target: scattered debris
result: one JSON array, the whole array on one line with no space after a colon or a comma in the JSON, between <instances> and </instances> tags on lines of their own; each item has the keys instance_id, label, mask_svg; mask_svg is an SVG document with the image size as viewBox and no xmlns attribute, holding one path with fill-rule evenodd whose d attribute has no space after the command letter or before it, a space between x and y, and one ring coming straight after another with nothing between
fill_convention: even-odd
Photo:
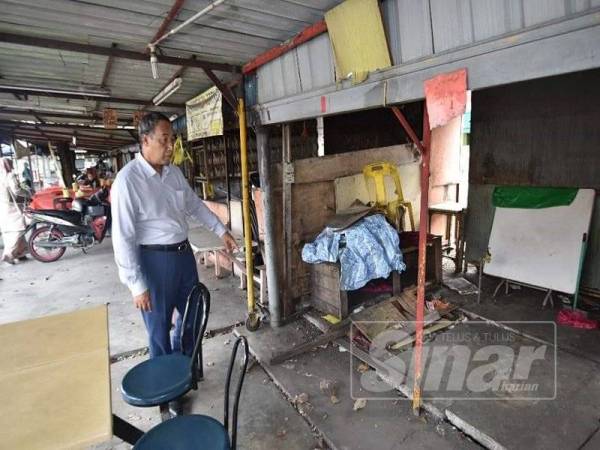
<instances>
[{"instance_id":1,"label":"scattered debris","mask_svg":"<svg viewBox=\"0 0 600 450\"><path fill-rule=\"evenodd\" d=\"M447 310L452 306L450 303L446 302L440 298L436 298L431 300L426 301L426 307L428 311L438 311L443 312Z\"/></svg>"},{"instance_id":2,"label":"scattered debris","mask_svg":"<svg viewBox=\"0 0 600 450\"><path fill-rule=\"evenodd\" d=\"M309 397L307 393L302 393L295 396L292 400L293 405L297 408L301 415L307 415L313 408L312 404L308 401Z\"/></svg>"},{"instance_id":3,"label":"scattered debris","mask_svg":"<svg viewBox=\"0 0 600 450\"><path fill-rule=\"evenodd\" d=\"M336 324L340 322L340 319L337 317L331 314L326 314L328 315L322 316L323 319L332 324Z\"/></svg>"},{"instance_id":4,"label":"scattered debris","mask_svg":"<svg viewBox=\"0 0 600 450\"><path fill-rule=\"evenodd\" d=\"M477 286L462 277L456 277L454 278L444 278L443 284L461 295L465 295L476 294L479 292Z\"/></svg>"},{"instance_id":5,"label":"scattered debris","mask_svg":"<svg viewBox=\"0 0 600 450\"><path fill-rule=\"evenodd\" d=\"M282 364L282 368L283 367L289 370L293 370L295 369L295 365L293 364Z\"/></svg>"},{"instance_id":6,"label":"scattered debris","mask_svg":"<svg viewBox=\"0 0 600 450\"><path fill-rule=\"evenodd\" d=\"M224 345L229 345L231 341L229 340L231 339L228 339L224 341Z\"/></svg>"},{"instance_id":7,"label":"scattered debris","mask_svg":"<svg viewBox=\"0 0 600 450\"><path fill-rule=\"evenodd\" d=\"M442 424L440 423L439 422L435 428L436 431L439 435L444 436L446 435L446 431Z\"/></svg>"},{"instance_id":8,"label":"scattered debris","mask_svg":"<svg viewBox=\"0 0 600 450\"><path fill-rule=\"evenodd\" d=\"M363 362L364 363L360 363L357 367L357 372L361 373L365 373L366 372L370 369L369 365Z\"/></svg>"},{"instance_id":9,"label":"scattered debris","mask_svg":"<svg viewBox=\"0 0 600 450\"><path fill-rule=\"evenodd\" d=\"M558 312L556 322L560 325L569 326L574 328L587 329L595 329L600 328L600 322L587 318L585 313L578 310L563 309Z\"/></svg>"},{"instance_id":10,"label":"scattered debris","mask_svg":"<svg viewBox=\"0 0 600 450\"><path fill-rule=\"evenodd\" d=\"M366 405L368 400L360 398L362 399L357 399L354 403L353 407L353 411L357 411L363 409Z\"/></svg>"},{"instance_id":11,"label":"scattered debris","mask_svg":"<svg viewBox=\"0 0 600 450\"><path fill-rule=\"evenodd\" d=\"M329 397L332 404L336 404L340 402L340 401L337 395L338 391L339 384L336 380L322 379L319 386L323 394L327 395Z\"/></svg>"},{"instance_id":12,"label":"scattered debris","mask_svg":"<svg viewBox=\"0 0 600 450\"><path fill-rule=\"evenodd\" d=\"M287 430L283 428L279 428L277 432L276 431L276 436L279 438L284 438L286 435L287 434Z\"/></svg>"},{"instance_id":13,"label":"scattered debris","mask_svg":"<svg viewBox=\"0 0 600 450\"><path fill-rule=\"evenodd\" d=\"M294 404L308 403L309 398L308 394L304 393L303 393L296 395L293 400Z\"/></svg>"}]
</instances>

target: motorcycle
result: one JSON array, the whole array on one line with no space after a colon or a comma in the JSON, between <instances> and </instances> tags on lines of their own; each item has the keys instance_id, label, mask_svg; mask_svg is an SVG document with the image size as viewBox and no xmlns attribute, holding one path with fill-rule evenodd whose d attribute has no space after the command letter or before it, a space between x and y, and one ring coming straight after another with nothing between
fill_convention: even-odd
<instances>
[{"instance_id":1,"label":"motorcycle","mask_svg":"<svg viewBox=\"0 0 600 450\"><path fill-rule=\"evenodd\" d=\"M109 191L105 186L88 199L78 198L72 200L71 210L49 209L34 209L26 210L25 214L32 220L25 233L32 231L29 241L29 251L34 258L42 262L54 262L61 258L65 252L67 247L81 248L84 253L91 247L103 241L111 224L111 216L110 203L108 203Z\"/></svg>"}]
</instances>

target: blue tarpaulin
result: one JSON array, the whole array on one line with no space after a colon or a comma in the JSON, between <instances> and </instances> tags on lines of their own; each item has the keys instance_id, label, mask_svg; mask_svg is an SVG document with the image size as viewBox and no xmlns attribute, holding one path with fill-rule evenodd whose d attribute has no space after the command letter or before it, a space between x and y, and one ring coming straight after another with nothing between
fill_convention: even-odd
<instances>
[{"instance_id":1,"label":"blue tarpaulin","mask_svg":"<svg viewBox=\"0 0 600 450\"><path fill-rule=\"evenodd\" d=\"M406 268L400 248L398 232L385 220L384 215L378 214L366 217L348 228L340 231L334 231L329 228L325 228L312 243L305 244L302 253L302 260L308 263L340 262L341 270L341 289L346 291L359 289L372 279L387 278L393 270L402 271Z\"/></svg>"}]
</instances>

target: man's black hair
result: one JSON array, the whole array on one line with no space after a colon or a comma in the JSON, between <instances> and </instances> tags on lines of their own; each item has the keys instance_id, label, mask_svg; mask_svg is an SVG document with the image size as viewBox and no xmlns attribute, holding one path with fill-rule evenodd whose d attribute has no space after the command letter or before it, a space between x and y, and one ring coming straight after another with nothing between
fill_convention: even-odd
<instances>
[{"instance_id":1,"label":"man's black hair","mask_svg":"<svg viewBox=\"0 0 600 450\"><path fill-rule=\"evenodd\" d=\"M150 112L143 116L138 125L138 133L140 144L141 144L144 136L153 133L157 124L161 121L165 121L170 123L170 120L163 114L159 112Z\"/></svg>"}]
</instances>

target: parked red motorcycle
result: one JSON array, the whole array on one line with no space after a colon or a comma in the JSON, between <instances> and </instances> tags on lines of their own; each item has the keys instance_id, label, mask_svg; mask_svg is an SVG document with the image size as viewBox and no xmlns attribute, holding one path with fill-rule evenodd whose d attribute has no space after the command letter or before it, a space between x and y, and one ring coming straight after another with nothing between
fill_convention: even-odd
<instances>
[{"instance_id":1,"label":"parked red motorcycle","mask_svg":"<svg viewBox=\"0 0 600 450\"><path fill-rule=\"evenodd\" d=\"M65 252L67 247L81 248L85 254L87 249L103 241L111 224L111 214L110 205L108 201L109 191L107 187L103 187L88 199L78 198L74 199L70 210L46 209L29 209L24 212L32 220L25 233L32 230L29 240L29 251L34 258L42 262L54 262L61 258Z\"/></svg>"}]
</instances>

